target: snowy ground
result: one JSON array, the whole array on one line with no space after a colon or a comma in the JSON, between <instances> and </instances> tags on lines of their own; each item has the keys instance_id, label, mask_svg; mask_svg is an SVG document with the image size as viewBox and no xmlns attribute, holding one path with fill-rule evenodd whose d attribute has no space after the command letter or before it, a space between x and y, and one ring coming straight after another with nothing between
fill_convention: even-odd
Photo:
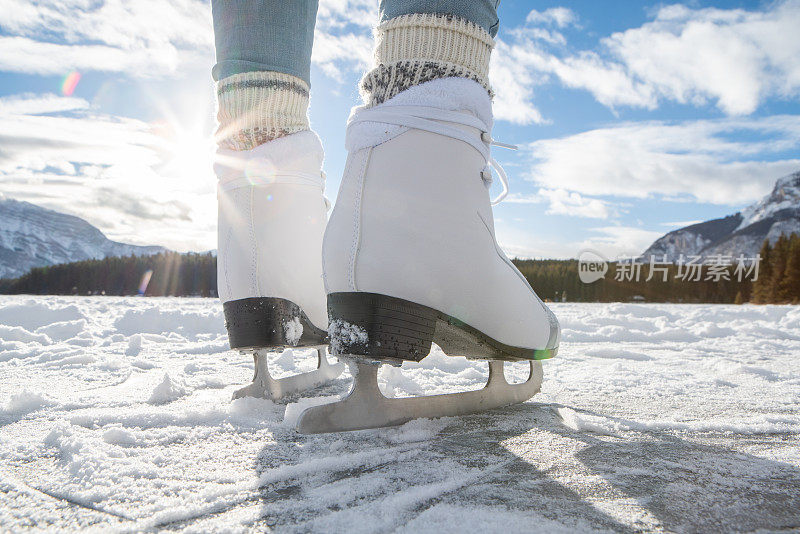
<instances>
[{"instance_id":1,"label":"snowy ground","mask_svg":"<svg viewBox=\"0 0 800 534\"><path fill-rule=\"evenodd\" d=\"M560 304L554 308L563 325L563 341L559 358L545 363L544 391L523 405L469 417L416 421L395 429L320 436L300 436L283 420L286 407L251 398L230 402L232 392L250 379L252 360L226 350L220 307L215 300L179 299L57 298L8 297L0 299L0 530L51 529L228 531L469 532L492 530L515 532L597 530L739 531L800 529L800 307ZM451 391L482 386L487 365L434 353L421 365L382 373L387 391L397 395ZM328 397L347 391L347 375L316 393ZM275 369L292 370L294 356L287 351L273 362ZM311 368L311 355L297 351L294 355L301 368Z\"/></svg>"}]
</instances>

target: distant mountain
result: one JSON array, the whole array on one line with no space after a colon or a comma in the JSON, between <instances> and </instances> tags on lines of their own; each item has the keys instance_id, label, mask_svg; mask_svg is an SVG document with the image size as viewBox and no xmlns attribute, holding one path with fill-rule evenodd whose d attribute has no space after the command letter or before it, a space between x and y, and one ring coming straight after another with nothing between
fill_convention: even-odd
<instances>
[{"instance_id":1,"label":"distant mountain","mask_svg":"<svg viewBox=\"0 0 800 534\"><path fill-rule=\"evenodd\" d=\"M40 207L30 203L8 199L0 199L0 278L13 278L23 275L32 268L89 259L100 259L110 256L149 255L167 251L162 246L140 246L125 244L109 240L100 230L80 218Z\"/></svg>"},{"instance_id":2,"label":"distant mountain","mask_svg":"<svg viewBox=\"0 0 800 534\"><path fill-rule=\"evenodd\" d=\"M699 255L705 258L716 255L754 257L759 251L764 240L769 239L772 243L782 234L800 233L800 171L778 180L771 193L741 212L726 217L688 226L668 233L654 242L641 256L648 261L651 255L661 258L666 255L668 261L676 262L682 253L685 256Z\"/></svg>"}]
</instances>

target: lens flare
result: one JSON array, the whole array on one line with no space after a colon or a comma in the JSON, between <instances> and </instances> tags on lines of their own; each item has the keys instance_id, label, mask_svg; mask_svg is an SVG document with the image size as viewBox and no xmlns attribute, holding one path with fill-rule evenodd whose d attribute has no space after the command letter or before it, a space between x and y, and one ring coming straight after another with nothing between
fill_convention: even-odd
<instances>
[{"instance_id":1,"label":"lens flare","mask_svg":"<svg viewBox=\"0 0 800 534\"><path fill-rule=\"evenodd\" d=\"M146 291L152 276L153 272L152 270L147 270L143 275L140 282L138 290L138 295L144 295Z\"/></svg>"},{"instance_id":2,"label":"lens flare","mask_svg":"<svg viewBox=\"0 0 800 534\"><path fill-rule=\"evenodd\" d=\"M64 96L71 96L73 93L82 75L77 71L73 71L67 74L62 83L61 91Z\"/></svg>"},{"instance_id":3,"label":"lens flare","mask_svg":"<svg viewBox=\"0 0 800 534\"><path fill-rule=\"evenodd\" d=\"M251 185L261 185L276 182L276 171L275 167L269 160L255 158L247 161L245 165L244 174L246 178Z\"/></svg>"}]
</instances>

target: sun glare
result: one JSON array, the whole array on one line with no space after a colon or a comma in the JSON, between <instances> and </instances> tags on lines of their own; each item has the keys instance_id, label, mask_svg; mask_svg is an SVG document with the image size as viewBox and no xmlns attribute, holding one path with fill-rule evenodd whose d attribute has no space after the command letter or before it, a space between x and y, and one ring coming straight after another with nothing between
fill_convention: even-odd
<instances>
[{"instance_id":1,"label":"sun glare","mask_svg":"<svg viewBox=\"0 0 800 534\"><path fill-rule=\"evenodd\" d=\"M200 180L204 181L212 176L213 144L210 137L202 135L202 132L181 132L174 144L172 166L175 170L175 174L186 184L196 184Z\"/></svg>"},{"instance_id":2,"label":"sun glare","mask_svg":"<svg viewBox=\"0 0 800 534\"><path fill-rule=\"evenodd\" d=\"M190 191L205 189L214 182L213 170L214 146L211 136L206 133L201 125L193 125L187 128L174 123L161 122L153 124L153 129L164 141L164 162L159 172L172 183L172 189Z\"/></svg>"}]
</instances>

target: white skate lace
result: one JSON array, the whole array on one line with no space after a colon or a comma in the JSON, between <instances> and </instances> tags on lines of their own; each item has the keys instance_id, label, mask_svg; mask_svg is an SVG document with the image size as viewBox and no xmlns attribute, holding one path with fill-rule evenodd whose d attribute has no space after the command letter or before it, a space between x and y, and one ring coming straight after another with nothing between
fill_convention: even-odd
<instances>
[{"instance_id":1,"label":"white skate lace","mask_svg":"<svg viewBox=\"0 0 800 534\"><path fill-rule=\"evenodd\" d=\"M491 169L497 172L503 187L502 192L495 198L491 200L491 205L499 204L507 195L509 191L508 177L502 167L491 155L490 149L492 145L513 150L517 149L516 145L511 145L495 141L491 136L488 125L472 114L423 106L403 105L394 105L385 107L361 109L349 118L348 129L355 124L366 122L381 123L422 130L456 139L468 144L481 154L486 164L480 174L487 188L493 183ZM478 129L482 133L478 139L472 133L447 123L451 123Z\"/></svg>"}]
</instances>

